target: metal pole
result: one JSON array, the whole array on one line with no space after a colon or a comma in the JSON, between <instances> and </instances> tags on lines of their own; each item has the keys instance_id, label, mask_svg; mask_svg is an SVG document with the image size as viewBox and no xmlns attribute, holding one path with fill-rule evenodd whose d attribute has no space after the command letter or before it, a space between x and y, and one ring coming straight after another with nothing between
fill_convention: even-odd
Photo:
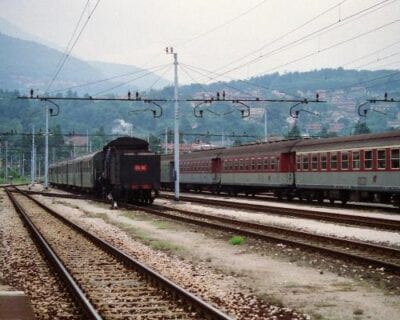
<instances>
[{"instance_id":1,"label":"metal pole","mask_svg":"<svg viewBox=\"0 0 400 320\"><path fill-rule=\"evenodd\" d=\"M5 141L5 183L8 183L8 141Z\"/></svg>"},{"instance_id":2,"label":"metal pole","mask_svg":"<svg viewBox=\"0 0 400 320\"><path fill-rule=\"evenodd\" d=\"M174 101L175 119L174 146L174 160L175 182L175 200L179 202L180 187L180 183L179 148L179 114L178 91L178 57L177 53L174 53Z\"/></svg>"},{"instance_id":3,"label":"metal pole","mask_svg":"<svg viewBox=\"0 0 400 320\"><path fill-rule=\"evenodd\" d=\"M168 154L168 127L166 127L165 130L165 143L164 154Z\"/></svg>"},{"instance_id":4,"label":"metal pole","mask_svg":"<svg viewBox=\"0 0 400 320\"><path fill-rule=\"evenodd\" d=\"M3 164L2 153L2 145L0 141L0 168L3 168Z\"/></svg>"},{"instance_id":5,"label":"metal pole","mask_svg":"<svg viewBox=\"0 0 400 320\"><path fill-rule=\"evenodd\" d=\"M48 164L49 152L48 147L49 127L48 129L49 123L49 109L47 105L46 105L45 109L46 117L46 121L45 126L46 124L45 131L45 159L44 178L44 187L47 191L48 187Z\"/></svg>"},{"instance_id":6,"label":"metal pole","mask_svg":"<svg viewBox=\"0 0 400 320\"><path fill-rule=\"evenodd\" d=\"M265 108L264 111L264 141L266 142L268 141L267 126L267 108Z\"/></svg>"},{"instance_id":7,"label":"metal pole","mask_svg":"<svg viewBox=\"0 0 400 320\"><path fill-rule=\"evenodd\" d=\"M86 147L86 152L89 153L89 136L88 129L85 131L87 131L86 134L87 132Z\"/></svg>"},{"instance_id":8,"label":"metal pole","mask_svg":"<svg viewBox=\"0 0 400 320\"><path fill-rule=\"evenodd\" d=\"M22 177L25 177L25 153L22 153Z\"/></svg>"},{"instance_id":9,"label":"metal pole","mask_svg":"<svg viewBox=\"0 0 400 320\"><path fill-rule=\"evenodd\" d=\"M33 124L32 129L32 148L31 165L31 184L33 185L35 182L35 175L36 171L35 164L36 166L35 155L35 129Z\"/></svg>"}]
</instances>

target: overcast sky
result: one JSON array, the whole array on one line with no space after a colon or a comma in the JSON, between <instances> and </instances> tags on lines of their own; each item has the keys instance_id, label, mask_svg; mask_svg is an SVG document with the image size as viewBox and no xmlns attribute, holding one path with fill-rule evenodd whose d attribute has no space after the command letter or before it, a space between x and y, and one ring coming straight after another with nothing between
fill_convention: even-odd
<instances>
[{"instance_id":1,"label":"overcast sky","mask_svg":"<svg viewBox=\"0 0 400 320\"><path fill-rule=\"evenodd\" d=\"M182 81L204 81L210 78L200 77L200 73L206 73L209 77L211 71L237 78L245 78L266 73L318 69L326 67L338 67L376 69L381 67L398 69L400 65L400 0L394 0L194 0L101 0L73 51L73 55L85 59L130 64L146 68L171 63L172 57L165 54L165 46L173 46L183 67L180 76ZM0 15L22 29L65 48L87 0L0 0ZM83 16L83 22L87 20L90 11L95 7L97 0L91 0ZM172 79L173 71L167 68L158 70L165 78ZM363 59L358 59L370 53L374 53ZM293 42L298 45L287 48ZM295 41L304 38L308 41ZM217 79L224 80L229 78L222 77ZM318 30L325 31L319 35Z\"/></svg>"}]
</instances>

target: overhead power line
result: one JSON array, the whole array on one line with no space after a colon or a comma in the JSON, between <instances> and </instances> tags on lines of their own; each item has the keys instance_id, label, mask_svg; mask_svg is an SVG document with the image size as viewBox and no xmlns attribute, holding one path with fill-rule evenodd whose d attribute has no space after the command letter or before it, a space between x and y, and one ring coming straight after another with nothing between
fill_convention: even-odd
<instances>
[{"instance_id":1,"label":"overhead power line","mask_svg":"<svg viewBox=\"0 0 400 320\"><path fill-rule=\"evenodd\" d=\"M222 66L215 70L213 71L216 71L224 69L229 66L235 63L253 55L271 46L271 45L280 41L311 23L327 13L335 9L342 4L348 0L344 0L337 4L318 14L300 25L277 37L271 41L265 44L257 49L250 52L234 60L229 63Z\"/></svg>"},{"instance_id":2,"label":"overhead power line","mask_svg":"<svg viewBox=\"0 0 400 320\"><path fill-rule=\"evenodd\" d=\"M237 66L230 69L221 73L224 75L232 72L254 63L271 56L282 52L286 50L297 46L318 36L322 35L346 24L354 21L372 13L398 0L387 2L390 0L383 0L378 3L371 6L367 8L361 10L342 19L336 21L317 30L307 34L299 38L263 54ZM219 68L215 70L219 70L223 68Z\"/></svg>"},{"instance_id":3,"label":"overhead power line","mask_svg":"<svg viewBox=\"0 0 400 320\"><path fill-rule=\"evenodd\" d=\"M295 59L289 62L276 66L258 74L256 75L258 76L275 70L293 63L298 62L313 56L332 49L336 47L347 43L382 29L397 23L400 22L400 18L390 22L362 33L350 38L336 43L332 45L303 56Z\"/></svg>"},{"instance_id":4,"label":"overhead power line","mask_svg":"<svg viewBox=\"0 0 400 320\"><path fill-rule=\"evenodd\" d=\"M148 73L149 71L153 71L157 69L162 68L171 64L162 64L164 65L160 65L145 69L121 74L105 78L98 80L85 83L68 87L64 88L56 89L48 92L48 93L52 93L66 91L71 89L75 89L93 85L108 81L117 79L136 74L144 73Z\"/></svg>"},{"instance_id":5,"label":"overhead power line","mask_svg":"<svg viewBox=\"0 0 400 320\"><path fill-rule=\"evenodd\" d=\"M225 22L210 29L191 38L175 44L174 47L183 46L198 39L218 30L224 27L241 18L250 12L261 6L267 2L269 0L263 0L252 7L243 12L236 16L230 19Z\"/></svg>"},{"instance_id":6,"label":"overhead power line","mask_svg":"<svg viewBox=\"0 0 400 320\"><path fill-rule=\"evenodd\" d=\"M69 49L65 52L64 57L57 70L47 87L46 86L45 92L47 92L50 88L61 71L72 51L77 43L79 39L86 27L89 21L101 0L97 0L97 1L94 7L88 16L87 19L81 29L74 41ZM86 5L84 9L85 11L86 7ZM75 35L75 30L74 33Z\"/></svg>"}]
</instances>

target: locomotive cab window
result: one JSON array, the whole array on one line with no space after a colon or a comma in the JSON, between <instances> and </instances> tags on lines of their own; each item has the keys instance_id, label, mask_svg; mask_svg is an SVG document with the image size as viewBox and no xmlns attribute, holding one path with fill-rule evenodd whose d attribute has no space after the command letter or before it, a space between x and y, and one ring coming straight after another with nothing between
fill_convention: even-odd
<instances>
[{"instance_id":1,"label":"locomotive cab window","mask_svg":"<svg viewBox=\"0 0 400 320\"><path fill-rule=\"evenodd\" d=\"M394 169L399 169L400 167L400 149L392 149L391 152L391 168Z\"/></svg>"},{"instance_id":2,"label":"locomotive cab window","mask_svg":"<svg viewBox=\"0 0 400 320\"><path fill-rule=\"evenodd\" d=\"M359 170L360 168L360 152L358 151L353 151L352 154L352 169L355 170Z\"/></svg>"},{"instance_id":3,"label":"locomotive cab window","mask_svg":"<svg viewBox=\"0 0 400 320\"><path fill-rule=\"evenodd\" d=\"M371 170L372 168L372 161L373 157L372 154L372 150L367 150L369 151L364 151L364 168L367 170Z\"/></svg>"},{"instance_id":4,"label":"locomotive cab window","mask_svg":"<svg viewBox=\"0 0 400 320\"><path fill-rule=\"evenodd\" d=\"M378 150L377 153L377 168L380 169L386 169L386 151L384 150Z\"/></svg>"}]
</instances>

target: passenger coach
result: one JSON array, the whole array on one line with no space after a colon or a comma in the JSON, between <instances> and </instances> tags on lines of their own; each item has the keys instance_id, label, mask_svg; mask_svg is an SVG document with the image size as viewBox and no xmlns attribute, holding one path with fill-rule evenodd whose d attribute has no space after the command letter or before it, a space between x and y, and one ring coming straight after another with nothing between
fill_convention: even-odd
<instances>
[{"instance_id":1,"label":"passenger coach","mask_svg":"<svg viewBox=\"0 0 400 320\"><path fill-rule=\"evenodd\" d=\"M180 158L181 184L183 190L206 190L217 192L254 194L264 192L273 192L278 198L285 197L289 199L295 197L311 201L338 200L344 203L350 200L361 201L372 201L384 203L392 203L399 206L400 202L400 131L387 133L359 135L355 136L320 139L292 140L254 144L235 147L229 149L225 148L182 154ZM172 188L174 179L173 171L174 165L172 155L162 157L162 173L161 180L163 187Z\"/></svg>"}]
</instances>

